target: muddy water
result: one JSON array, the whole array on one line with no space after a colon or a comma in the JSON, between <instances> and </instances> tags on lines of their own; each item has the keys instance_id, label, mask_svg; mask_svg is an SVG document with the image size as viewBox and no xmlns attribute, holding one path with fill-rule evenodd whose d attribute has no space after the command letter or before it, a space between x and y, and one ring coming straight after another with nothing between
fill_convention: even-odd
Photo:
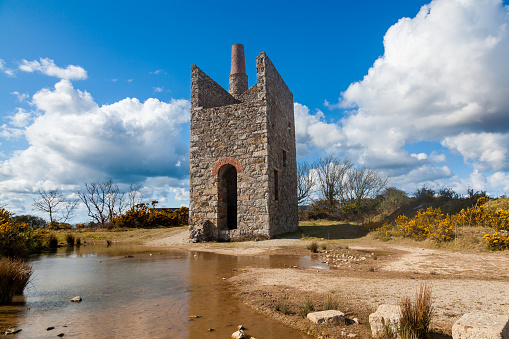
<instances>
[{"instance_id":1,"label":"muddy water","mask_svg":"<svg viewBox=\"0 0 509 339\"><path fill-rule=\"evenodd\" d=\"M15 327L23 329L16 338L55 338L57 334L64 333L67 338L229 338L240 323L247 328L246 334L258 338L308 338L302 334L256 313L236 299L227 279L248 267L286 267L290 266L323 268L315 261L308 257L301 258L278 256L236 257L202 252L163 252L159 249L115 246L107 247L84 246L71 250L62 249L55 253L42 255L33 261L34 277L23 296L16 296L12 305L0 307L0 328L4 334L6 328ZM80 295L84 300L80 303L71 303L70 298ZM56 329L46 331L51 326Z\"/></svg>"}]
</instances>

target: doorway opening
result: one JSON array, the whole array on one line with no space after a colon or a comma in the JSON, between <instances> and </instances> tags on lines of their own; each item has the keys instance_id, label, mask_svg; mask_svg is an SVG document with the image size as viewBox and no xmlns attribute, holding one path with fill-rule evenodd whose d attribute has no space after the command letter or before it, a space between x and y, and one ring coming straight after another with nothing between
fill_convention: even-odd
<instances>
[{"instance_id":1,"label":"doorway opening","mask_svg":"<svg viewBox=\"0 0 509 339\"><path fill-rule=\"evenodd\" d=\"M237 171L235 167L229 164L226 164L219 169L218 174L218 214L219 219L218 222L220 229L237 229Z\"/></svg>"}]
</instances>

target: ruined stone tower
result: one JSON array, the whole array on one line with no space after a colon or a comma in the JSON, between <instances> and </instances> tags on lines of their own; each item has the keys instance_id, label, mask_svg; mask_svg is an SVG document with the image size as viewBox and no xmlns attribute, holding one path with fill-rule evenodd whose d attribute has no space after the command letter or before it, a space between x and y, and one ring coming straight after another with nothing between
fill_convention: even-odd
<instances>
[{"instance_id":1,"label":"ruined stone tower","mask_svg":"<svg viewBox=\"0 0 509 339\"><path fill-rule=\"evenodd\" d=\"M294 120L293 95L266 54L262 52L256 59L257 83L248 89L248 77L245 70L244 47L240 44L232 45L231 72L229 79L229 93L195 65L191 65L191 138L190 161L190 235L192 240L222 240L254 238L269 238L275 235L296 230L298 225L295 129Z\"/></svg>"}]
</instances>

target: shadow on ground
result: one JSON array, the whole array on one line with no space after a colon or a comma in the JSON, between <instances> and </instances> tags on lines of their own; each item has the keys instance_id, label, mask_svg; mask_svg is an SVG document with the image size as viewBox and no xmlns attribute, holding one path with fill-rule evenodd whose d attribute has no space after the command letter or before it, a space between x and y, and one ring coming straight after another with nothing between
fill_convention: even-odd
<instances>
[{"instance_id":1,"label":"shadow on ground","mask_svg":"<svg viewBox=\"0 0 509 339\"><path fill-rule=\"evenodd\" d=\"M340 223L329 225L315 225L313 222L308 225L303 225L299 226L299 230L293 233L285 235L284 238L294 238L311 237L322 238L327 240L346 239L352 239L361 238L365 236L369 233L368 230L360 225L349 224L345 223Z\"/></svg>"}]
</instances>

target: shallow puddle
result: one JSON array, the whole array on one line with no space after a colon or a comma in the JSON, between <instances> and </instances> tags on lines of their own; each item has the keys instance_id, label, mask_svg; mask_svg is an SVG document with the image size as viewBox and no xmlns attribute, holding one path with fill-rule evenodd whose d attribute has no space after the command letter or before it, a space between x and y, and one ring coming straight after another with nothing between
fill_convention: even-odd
<instances>
[{"instance_id":1,"label":"shallow puddle","mask_svg":"<svg viewBox=\"0 0 509 339\"><path fill-rule=\"evenodd\" d=\"M308 338L303 334L256 313L236 299L227 279L248 267L287 267L293 269L308 267L325 268L309 257L271 256L236 257L204 252L184 252L121 246L84 246L72 250L62 249L55 253L42 255L33 261L34 271L33 280L26 290L24 296L16 296L12 305L0 307L0 328L3 334L7 328L14 327L23 329L15 338L55 338L57 334L64 333L66 338L102 338L106 337L143 338L229 338L241 323L246 329L246 335L258 338ZM80 295L84 300L80 303L71 303L70 298Z\"/></svg>"}]
</instances>

